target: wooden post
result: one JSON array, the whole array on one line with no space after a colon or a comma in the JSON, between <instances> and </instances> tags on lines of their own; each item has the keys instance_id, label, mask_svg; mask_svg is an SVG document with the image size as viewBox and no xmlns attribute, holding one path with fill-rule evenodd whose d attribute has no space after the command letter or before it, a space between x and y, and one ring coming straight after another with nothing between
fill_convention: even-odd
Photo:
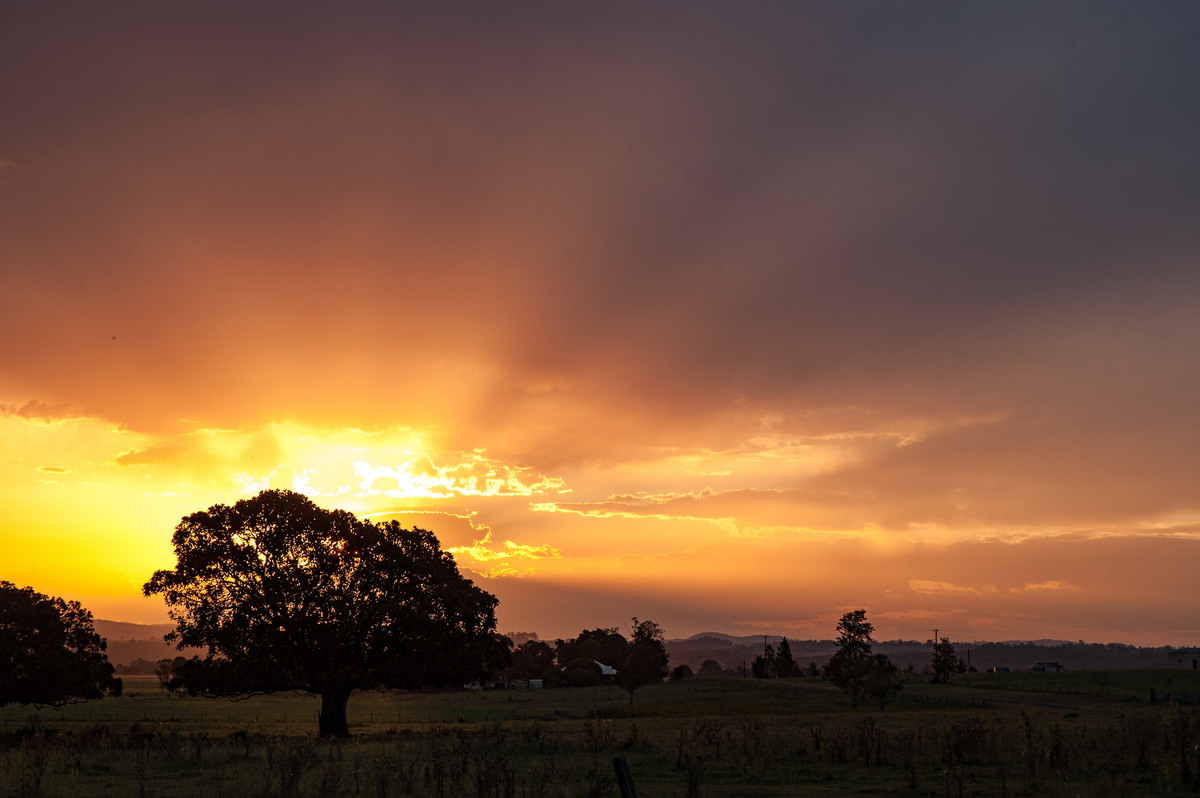
<instances>
[{"instance_id":1,"label":"wooden post","mask_svg":"<svg viewBox=\"0 0 1200 798\"><path fill-rule=\"evenodd\" d=\"M617 783L620 790L621 798L636 798L636 792L628 764L624 757L618 757L613 760L613 764L616 776Z\"/></svg>"}]
</instances>

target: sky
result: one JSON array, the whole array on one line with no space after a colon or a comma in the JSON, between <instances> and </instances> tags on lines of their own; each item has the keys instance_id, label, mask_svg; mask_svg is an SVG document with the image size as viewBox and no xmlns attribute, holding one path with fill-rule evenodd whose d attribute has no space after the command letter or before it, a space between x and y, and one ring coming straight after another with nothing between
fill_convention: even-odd
<instances>
[{"instance_id":1,"label":"sky","mask_svg":"<svg viewBox=\"0 0 1200 798\"><path fill-rule=\"evenodd\" d=\"M0 3L0 578L83 602L98 618L162 623L166 610L140 591L153 570L175 565L170 533L184 515L278 487L304 492L320 505L433 530L467 575L499 598L499 628L555 638L651 617L673 638L708 631L829 639L842 612L865 607L880 639L1057 639L1156 645L1200 644L1200 616L1191 602L1200 551L1200 7L1191 2L659 2L62 2Z\"/></svg>"}]
</instances>

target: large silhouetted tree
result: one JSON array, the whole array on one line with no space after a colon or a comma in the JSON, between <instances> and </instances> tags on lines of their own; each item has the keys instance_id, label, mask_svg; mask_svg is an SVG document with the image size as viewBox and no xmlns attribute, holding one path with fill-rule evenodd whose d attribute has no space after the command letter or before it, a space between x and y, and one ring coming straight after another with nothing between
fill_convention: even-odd
<instances>
[{"instance_id":1,"label":"large silhouetted tree","mask_svg":"<svg viewBox=\"0 0 1200 798\"><path fill-rule=\"evenodd\" d=\"M162 594L178 627L166 639L178 645L207 648L207 657L196 657L174 671L171 686L204 695L244 695L289 690L303 690L321 696L320 735L347 737L346 705L353 690L465 682L482 675L507 655L506 640L495 633L495 598L461 575L451 555L442 551L433 532L404 529L395 521L377 524L360 520L347 511L322 509L297 492L269 490L230 506L218 505L184 518L174 532L177 568L157 571L143 588L146 595Z\"/></svg>"},{"instance_id":2,"label":"large silhouetted tree","mask_svg":"<svg viewBox=\"0 0 1200 798\"><path fill-rule=\"evenodd\" d=\"M29 587L19 588L7 581L0 581L0 707L9 703L57 706L70 702L121 694L121 680L114 678L114 668L107 660L105 640L95 633L92 614L77 602L41 594Z\"/></svg>"}]
</instances>

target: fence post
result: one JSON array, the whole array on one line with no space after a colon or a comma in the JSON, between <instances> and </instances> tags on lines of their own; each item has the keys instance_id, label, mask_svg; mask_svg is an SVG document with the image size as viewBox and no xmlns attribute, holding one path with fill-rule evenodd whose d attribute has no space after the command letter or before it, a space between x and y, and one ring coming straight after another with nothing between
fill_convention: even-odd
<instances>
[{"instance_id":1,"label":"fence post","mask_svg":"<svg viewBox=\"0 0 1200 798\"><path fill-rule=\"evenodd\" d=\"M621 798L636 798L636 792L628 764L624 757L618 757L613 760L614 771L615 770L617 783L620 790Z\"/></svg>"}]
</instances>

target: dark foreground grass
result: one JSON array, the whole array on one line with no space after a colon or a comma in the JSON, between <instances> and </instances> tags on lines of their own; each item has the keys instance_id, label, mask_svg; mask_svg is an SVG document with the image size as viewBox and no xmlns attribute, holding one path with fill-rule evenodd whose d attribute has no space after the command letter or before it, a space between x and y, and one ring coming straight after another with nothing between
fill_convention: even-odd
<instances>
[{"instance_id":1,"label":"dark foreground grass","mask_svg":"<svg viewBox=\"0 0 1200 798\"><path fill-rule=\"evenodd\" d=\"M886 708L849 706L840 694L821 681L692 680L643 688L631 707L627 694L615 688L471 693L368 693L351 698L351 740L338 743L315 740L317 700L303 695L266 696L235 702L169 696L151 679L129 679L125 697L43 711L10 707L0 711L0 796L163 796L304 796L538 798L617 796L611 760L626 757L641 798L839 795L953 796L1194 795L1200 787L1200 712L1177 699L1200 694L1200 676L1189 672L1121 671L1050 674L976 674L946 686L911 680L903 697ZM1175 698L1150 704L1150 689Z\"/></svg>"}]
</instances>

